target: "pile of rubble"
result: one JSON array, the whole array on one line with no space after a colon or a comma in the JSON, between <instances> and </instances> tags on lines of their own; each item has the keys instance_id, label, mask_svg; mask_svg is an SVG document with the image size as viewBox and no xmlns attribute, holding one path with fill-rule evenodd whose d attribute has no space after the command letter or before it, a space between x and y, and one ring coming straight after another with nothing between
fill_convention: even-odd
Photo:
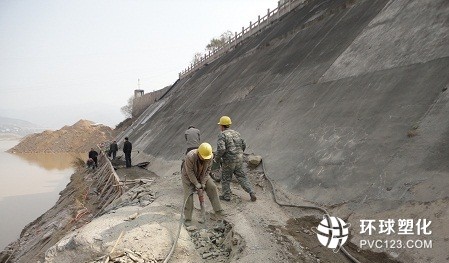
<instances>
[{"instance_id":1,"label":"pile of rubble","mask_svg":"<svg viewBox=\"0 0 449 263\"><path fill-rule=\"evenodd\" d=\"M91 148L95 148L97 144L110 141L113 139L114 133L110 127L92 122L87 120L81 120L71 126L65 126L59 130L53 131L48 130L43 132L30 135L25 137L19 144L8 150L11 153L87 153Z\"/></svg>"},{"instance_id":2,"label":"pile of rubble","mask_svg":"<svg viewBox=\"0 0 449 263\"><path fill-rule=\"evenodd\" d=\"M229 262L236 252L241 252L245 245L243 239L238 234L233 231L233 226L228 222L222 219L218 224L211 228L207 229L199 229L195 226L190 226L185 229L187 229L198 252L205 261L216 262Z\"/></svg>"},{"instance_id":3,"label":"pile of rubble","mask_svg":"<svg viewBox=\"0 0 449 263\"><path fill-rule=\"evenodd\" d=\"M148 205L152 203L156 198L156 193L150 188L151 186L152 180L146 179L139 179L136 183L137 185L130 189L124 194L116 200L111 204L112 209L117 209L121 207L130 206L138 206L143 207Z\"/></svg>"},{"instance_id":4,"label":"pile of rubble","mask_svg":"<svg viewBox=\"0 0 449 263\"><path fill-rule=\"evenodd\" d=\"M114 254L100 257L93 261L89 262L90 263L106 263L104 262L113 263L157 263L162 261L162 259L152 259L152 257L147 254L139 253L141 252L133 251L125 248L123 252L112 253Z\"/></svg>"}]
</instances>

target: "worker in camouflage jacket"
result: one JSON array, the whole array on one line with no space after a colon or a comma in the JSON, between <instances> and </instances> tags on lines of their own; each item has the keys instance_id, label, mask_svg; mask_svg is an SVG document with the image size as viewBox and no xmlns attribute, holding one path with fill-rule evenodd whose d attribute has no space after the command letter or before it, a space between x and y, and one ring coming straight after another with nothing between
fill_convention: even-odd
<instances>
[{"instance_id":1,"label":"worker in camouflage jacket","mask_svg":"<svg viewBox=\"0 0 449 263\"><path fill-rule=\"evenodd\" d=\"M214 160L222 163L222 176L221 180L222 188L222 194L220 197L221 200L227 201L231 201L231 191L230 184L234 173L240 185L246 192L250 194L250 199L254 202L257 198L243 169L243 153L246 148L246 143L239 133L229 128L232 123L230 118L227 116L222 116L219 122L221 133L219 134L217 146L217 153Z\"/></svg>"}]
</instances>

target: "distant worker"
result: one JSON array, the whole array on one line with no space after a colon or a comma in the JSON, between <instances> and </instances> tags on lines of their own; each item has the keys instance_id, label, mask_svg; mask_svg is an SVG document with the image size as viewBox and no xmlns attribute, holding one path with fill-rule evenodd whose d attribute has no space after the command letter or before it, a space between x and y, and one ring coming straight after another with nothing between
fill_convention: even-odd
<instances>
[{"instance_id":1,"label":"distant worker","mask_svg":"<svg viewBox=\"0 0 449 263\"><path fill-rule=\"evenodd\" d=\"M124 151L125 157L126 167L129 168L131 167L131 158L132 144L133 143L129 142L128 137L125 137L125 140L123 148L123 153Z\"/></svg>"},{"instance_id":2,"label":"distant worker","mask_svg":"<svg viewBox=\"0 0 449 263\"><path fill-rule=\"evenodd\" d=\"M90 152L88 154L88 158L92 159L94 161L95 167L95 168L98 167L98 162L97 158L98 156L98 152L95 151L94 148L91 148Z\"/></svg>"},{"instance_id":3,"label":"distant worker","mask_svg":"<svg viewBox=\"0 0 449 263\"><path fill-rule=\"evenodd\" d=\"M117 151L118 151L118 146L115 140L110 144L110 147L109 152L112 157L113 161L115 159Z\"/></svg>"},{"instance_id":4,"label":"distant worker","mask_svg":"<svg viewBox=\"0 0 449 263\"><path fill-rule=\"evenodd\" d=\"M185 224L188 225L191 223L193 207L193 198L190 194L194 191L200 189L204 189L212 205L215 214L220 216L224 215L219 199L216 185L211 179L209 175L211 168L213 154L211 145L208 143L202 143L199 147L188 152L184 159L183 165L181 171L182 182L184 191L184 201L188 198L184 211L185 219Z\"/></svg>"},{"instance_id":5,"label":"distant worker","mask_svg":"<svg viewBox=\"0 0 449 263\"><path fill-rule=\"evenodd\" d=\"M187 147L186 154L190 151L198 148L200 140L200 131L193 126L189 126L187 130L185 131L185 135L186 143Z\"/></svg>"},{"instance_id":6,"label":"distant worker","mask_svg":"<svg viewBox=\"0 0 449 263\"><path fill-rule=\"evenodd\" d=\"M243 169L243 153L246 148L246 143L239 133L229 128L232 123L230 118L227 116L222 116L219 121L221 133L219 135L217 145L217 153L215 157L215 162L222 163L222 176L221 180L222 188L222 194L220 197L221 200L227 201L231 201L231 191L230 184L234 173L238 181L241 186L246 192L250 194L250 198L253 202L257 200L256 196Z\"/></svg>"},{"instance_id":7,"label":"distant worker","mask_svg":"<svg viewBox=\"0 0 449 263\"><path fill-rule=\"evenodd\" d=\"M86 163L88 168L93 170L94 168L95 170L95 163L93 159L92 158L88 158L87 162Z\"/></svg>"}]
</instances>

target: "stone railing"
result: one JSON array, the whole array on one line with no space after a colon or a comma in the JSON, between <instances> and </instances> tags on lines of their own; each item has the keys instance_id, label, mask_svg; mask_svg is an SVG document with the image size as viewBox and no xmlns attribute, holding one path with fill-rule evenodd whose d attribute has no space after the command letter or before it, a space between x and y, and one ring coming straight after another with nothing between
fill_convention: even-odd
<instances>
[{"instance_id":1,"label":"stone railing","mask_svg":"<svg viewBox=\"0 0 449 263\"><path fill-rule=\"evenodd\" d=\"M244 40L249 37L263 29L269 25L274 21L278 19L292 10L299 5L305 1L303 0L286 0L282 1L278 1L278 6L273 10L268 9L266 15L262 17L259 15L257 20L253 23L251 20L248 27L242 27L242 30L239 32L235 32L235 35L227 41L221 46L217 48L212 51L210 51L193 63L192 63L185 69L179 73L179 80L185 77L191 73L205 65L214 61L232 49Z\"/></svg>"}]
</instances>

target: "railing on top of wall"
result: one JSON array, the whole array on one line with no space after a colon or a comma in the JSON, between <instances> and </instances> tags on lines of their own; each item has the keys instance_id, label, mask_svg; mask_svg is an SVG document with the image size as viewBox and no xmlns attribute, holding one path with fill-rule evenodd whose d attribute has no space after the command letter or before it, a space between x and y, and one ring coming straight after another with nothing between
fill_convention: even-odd
<instances>
[{"instance_id":1,"label":"railing on top of wall","mask_svg":"<svg viewBox=\"0 0 449 263\"><path fill-rule=\"evenodd\" d=\"M194 63L192 63L185 69L179 73L179 79L182 79L190 73L207 64L212 62L217 59L230 50L236 46L244 40L249 37L263 29L274 21L278 19L282 16L289 12L299 5L305 1L303 0L285 0L283 1L278 1L278 7L271 11L267 8L267 14L262 17L259 15L257 20L253 24L250 20L249 27L242 27L241 32L235 32L235 35L226 42L221 46L207 53Z\"/></svg>"}]
</instances>

